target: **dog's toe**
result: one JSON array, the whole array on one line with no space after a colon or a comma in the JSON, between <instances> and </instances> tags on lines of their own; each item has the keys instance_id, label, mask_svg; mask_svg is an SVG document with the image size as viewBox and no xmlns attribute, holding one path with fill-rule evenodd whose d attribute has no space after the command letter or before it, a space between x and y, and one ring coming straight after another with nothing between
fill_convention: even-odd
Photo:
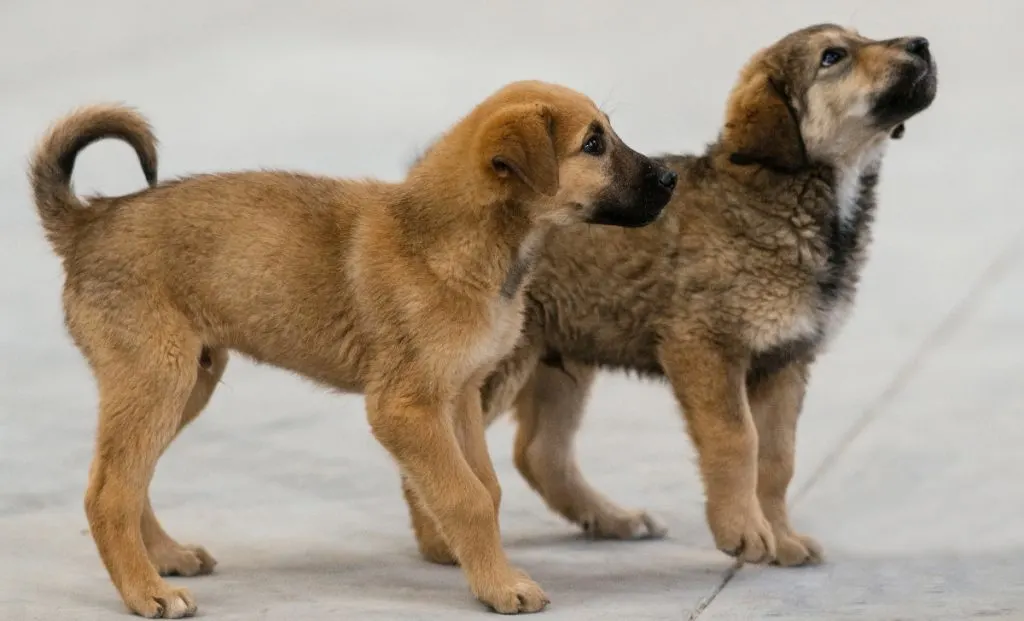
<instances>
[{"instance_id":1,"label":"dog's toe","mask_svg":"<svg viewBox=\"0 0 1024 621\"><path fill-rule=\"evenodd\" d=\"M811 537L789 531L776 533L777 548L776 557L773 564L784 567L795 567L820 564L824 559L822 547Z\"/></svg>"},{"instance_id":2,"label":"dog's toe","mask_svg":"<svg viewBox=\"0 0 1024 621\"><path fill-rule=\"evenodd\" d=\"M720 511L714 511L709 515L711 528L718 548L725 553L746 563L760 564L773 561L776 556L776 539L771 527L759 509L753 505L741 506Z\"/></svg>"},{"instance_id":3,"label":"dog's toe","mask_svg":"<svg viewBox=\"0 0 1024 621\"><path fill-rule=\"evenodd\" d=\"M134 592L125 594L125 600L131 610L142 617L154 619L160 618L169 619L174 619L194 616L197 611L197 604L188 590L183 588L173 588L162 582Z\"/></svg>"},{"instance_id":4,"label":"dog's toe","mask_svg":"<svg viewBox=\"0 0 1024 621\"><path fill-rule=\"evenodd\" d=\"M500 614L511 614L532 613L541 611L551 602L539 585L535 582L522 570L513 570L512 574L505 576L504 580L488 584L486 589L473 589L479 599Z\"/></svg>"},{"instance_id":5,"label":"dog's toe","mask_svg":"<svg viewBox=\"0 0 1024 621\"><path fill-rule=\"evenodd\" d=\"M187 577L212 574L217 562L214 557L201 546L189 545L181 545L174 543L170 543L148 550L150 559L161 576L178 576Z\"/></svg>"},{"instance_id":6,"label":"dog's toe","mask_svg":"<svg viewBox=\"0 0 1024 621\"><path fill-rule=\"evenodd\" d=\"M604 508L589 513L579 521L579 525L588 539L617 539L622 540L655 539L664 537L667 533L667 528L659 518L645 511L633 511L617 508L612 509Z\"/></svg>"}]
</instances>

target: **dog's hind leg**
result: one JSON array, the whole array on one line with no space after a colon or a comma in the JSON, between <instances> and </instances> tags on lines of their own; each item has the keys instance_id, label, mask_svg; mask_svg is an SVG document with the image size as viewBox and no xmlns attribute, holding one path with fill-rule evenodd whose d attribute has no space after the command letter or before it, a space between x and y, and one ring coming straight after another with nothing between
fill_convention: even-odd
<instances>
[{"instance_id":1,"label":"dog's hind leg","mask_svg":"<svg viewBox=\"0 0 1024 621\"><path fill-rule=\"evenodd\" d=\"M105 333L98 334L97 326L91 326L89 340L84 347L98 381L100 408L97 442L85 502L86 513L94 540L112 580L128 607L141 616L152 618L176 618L193 615L198 607L187 589L173 587L161 579L147 553L142 534L141 521L147 502L147 491L157 460L180 428L185 408L196 382L197 360L201 350L198 338L184 330L170 331L172 320L134 325L130 333L122 326L104 325Z\"/></svg>"},{"instance_id":2,"label":"dog's hind leg","mask_svg":"<svg viewBox=\"0 0 1024 621\"><path fill-rule=\"evenodd\" d=\"M156 517L148 494L141 520L142 537L150 559L162 576L174 575L185 576L205 575L211 573L216 565L216 560L201 546L180 544L166 533ZM196 382L185 406L175 437L193 420L203 411L222 376L228 361L228 353L225 349L204 347L199 357Z\"/></svg>"},{"instance_id":3,"label":"dog's hind leg","mask_svg":"<svg viewBox=\"0 0 1024 621\"><path fill-rule=\"evenodd\" d=\"M595 368L568 363L561 369L539 363L520 392L515 404L515 415L518 423L514 458L517 469L532 488L540 494L550 508L581 527L589 537L628 539L663 537L667 530L657 519L645 512L622 508L590 486L580 470L575 455L574 442L585 408L588 395L596 374Z\"/></svg>"}]
</instances>

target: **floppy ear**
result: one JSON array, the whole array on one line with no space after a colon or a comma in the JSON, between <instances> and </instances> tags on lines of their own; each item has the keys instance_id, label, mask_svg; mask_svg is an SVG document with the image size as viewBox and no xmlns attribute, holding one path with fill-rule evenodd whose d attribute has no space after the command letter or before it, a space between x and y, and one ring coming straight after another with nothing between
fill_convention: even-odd
<instances>
[{"instance_id":1,"label":"floppy ear","mask_svg":"<svg viewBox=\"0 0 1024 621\"><path fill-rule=\"evenodd\" d=\"M748 72L748 77L735 87L730 97L723 139L725 146L731 150L730 161L739 165L759 164L769 168L785 172L793 172L806 166L808 162L797 115L789 102L786 86L780 79L771 77L762 67Z\"/></svg>"},{"instance_id":2,"label":"floppy ear","mask_svg":"<svg viewBox=\"0 0 1024 621\"><path fill-rule=\"evenodd\" d=\"M517 104L503 107L485 122L478 133L477 146L486 166L500 177L514 176L535 192L548 196L555 195L558 185L558 165L552 131L553 118L548 107L536 104Z\"/></svg>"}]
</instances>

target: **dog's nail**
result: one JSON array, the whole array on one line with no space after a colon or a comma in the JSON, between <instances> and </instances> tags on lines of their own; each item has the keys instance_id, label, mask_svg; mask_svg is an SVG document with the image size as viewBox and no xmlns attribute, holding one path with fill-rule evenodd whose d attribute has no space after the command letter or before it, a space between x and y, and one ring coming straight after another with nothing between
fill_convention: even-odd
<instances>
[{"instance_id":1,"label":"dog's nail","mask_svg":"<svg viewBox=\"0 0 1024 621\"><path fill-rule=\"evenodd\" d=\"M726 555L727 554L735 558L739 558L743 553L745 549L746 543L743 539L740 544L735 548L730 551L726 551Z\"/></svg>"},{"instance_id":2,"label":"dog's nail","mask_svg":"<svg viewBox=\"0 0 1024 621\"><path fill-rule=\"evenodd\" d=\"M520 608L524 607L526 603L526 601L525 596L521 594L517 594L517 601L519 605Z\"/></svg>"}]
</instances>

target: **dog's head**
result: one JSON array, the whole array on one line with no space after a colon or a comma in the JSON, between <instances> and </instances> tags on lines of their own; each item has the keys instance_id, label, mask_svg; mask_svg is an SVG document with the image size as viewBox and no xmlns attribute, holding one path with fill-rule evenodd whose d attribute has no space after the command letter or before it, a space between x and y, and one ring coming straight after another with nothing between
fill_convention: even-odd
<instances>
[{"instance_id":1,"label":"dog's head","mask_svg":"<svg viewBox=\"0 0 1024 621\"><path fill-rule=\"evenodd\" d=\"M758 53L745 67L729 98L725 127L720 141L733 163L743 165L758 164L777 171L795 171L815 163L837 164L854 159L889 137L901 138L905 121L930 106L937 92L937 70L926 39L915 36L876 41L835 25L826 24L798 30Z\"/></svg>"},{"instance_id":2,"label":"dog's head","mask_svg":"<svg viewBox=\"0 0 1024 621\"><path fill-rule=\"evenodd\" d=\"M578 222L634 227L647 225L656 219L670 199L676 183L676 174L627 146L614 131L607 116L587 97L567 87L536 81L525 81L508 84L479 105L463 122L472 138L468 153L482 186L501 202L522 207L532 221L563 225Z\"/></svg>"}]
</instances>

